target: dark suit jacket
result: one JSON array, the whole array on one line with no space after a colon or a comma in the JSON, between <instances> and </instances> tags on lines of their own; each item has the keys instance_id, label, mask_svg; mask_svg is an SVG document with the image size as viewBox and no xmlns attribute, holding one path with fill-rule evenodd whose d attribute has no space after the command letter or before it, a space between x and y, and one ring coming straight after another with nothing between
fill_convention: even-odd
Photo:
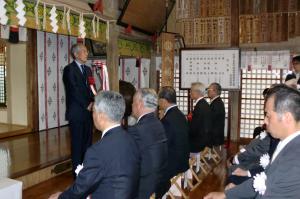
<instances>
[{"instance_id":1,"label":"dark suit jacket","mask_svg":"<svg viewBox=\"0 0 300 199\"><path fill-rule=\"evenodd\" d=\"M66 119L70 121L80 121L88 119L91 119L91 114L87 109L88 105L93 101L93 95L87 83L87 78L85 78L77 65L75 61L74 61L68 65L64 68L63 77L63 81L65 86L66 96ZM85 66L85 69L88 77L92 75L91 71L89 67Z\"/></svg>"},{"instance_id":2,"label":"dark suit jacket","mask_svg":"<svg viewBox=\"0 0 300 199\"><path fill-rule=\"evenodd\" d=\"M263 154L267 153L270 147L271 139L271 137L269 133L267 133L267 135L263 138L259 137L255 139L252 140L245 148L246 151L238 155L238 158L241 168L247 169L251 169L251 163L256 164L259 162L260 158Z\"/></svg>"},{"instance_id":3,"label":"dark suit jacket","mask_svg":"<svg viewBox=\"0 0 300 199\"><path fill-rule=\"evenodd\" d=\"M287 75L285 81L285 82L291 79L296 79L296 76L294 72L292 73ZM297 84L300 84L300 77L297 82Z\"/></svg>"},{"instance_id":4,"label":"dark suit jacket","mask_svg":"<svg viewBox=\"0 0 300 199\"><path fill-rule=\"evenodd\" d=\"M278 155L274 161L267 167L265 172L267 177L266 182L266 190L263 196L254 191L253 185L253 178L252 178L237 186L225 192L227 199L257 198L258 199L262 198L265 199L282 199L286 198L293 199L298 199L300 194L300 174L299 170L300 166L300 160L299 156L300 152L300 136L298 136L288 143Z\"/></svg>"},{"instance_id":5,"label":"dark suit jacket","mask_svg":"<svg viewBox=\"0 0 300 199\"><path fill-rule=\"evenodd\" d=\"M204 98L197 102L197 103L192 113L192 119L190 123L189 135L190 145L190 152L198 152L202 151L205 147L209 145L210 139L211 134L212 116L211 110L207 102Z\"/></svg>"},{"instance_id":6,"label":"dark suit jacket","mask_svg":"<svg viewBox=\"0 0 300 199\"><path fill-rule=\"evenodd\" d=\"M252 165L248 167L249 169L249 171L252 177L261 172L265 171L264 170L264 169L260 164L260 157L257 159L259 160L253 159L253 163L255 164L249 164ZM268 132L268 134L265 139L264 142L268 140L270 140L269 148L267 152L268 153L270 158L271 158L279 142L279 139L277 139L273 138ZM250 177L230 175L227 181L227 183L232 183L237 185L249 179ZM262 153L265 154L266 152ZM238 165L237 167L239 167Z\"/></svg>"},{"instance_id":7,"label":"dark suit jacket","mask_svg":"<svg viewBox=\"0 0 300 199\"><path fill-rule=\"evenodd\" d=\"M88 149L83 164L83 168L78 175L74 184L68 189L60 195L59 199L65 199L70 198L74 199L79 198L86 198L87 195L92 194L92 198L111 199L130 199L135 198L138 188L140 156L136 143L121 127L117 127L108 131L103 138Z\"/></svg>"},{"instance_id":8,"label":"dark suit jacket","mask_svg":"<svg viewBox=\"0 0 300 199\"><path fill-rule=\"evenodd\" d=\"M167 139L165 133L164 127L154 113L150 113L143 116L138 122L135 126L129 127L128 132L136 141L139 147L140 152L141 156L141 165L140 180L139 185L138 198L142 199L146 199L150 198L151 194L154 193L157 186L162 180L165 174L167 166L167 160L168 152Z\"/></svg>"},{"instance_id":9,"label":"dark suit jacket","mask_svg":"<svg viewBox=\"0 0 300 199\"><path fill-rule=\"evenodd\" d=\"M215 98L210 105L211 110L212 114L212 124L213 122L212 129L212 136L211 145L216 146L223 145L224 143L224 136L225 118L225 107L223 102L221 98L219 97Z\"/></svg>"},{"instance_id":10,"label":"dark suit jacket","mask_svg":"<svg viewBox=\"0 0 300 199\"><path fill-rule=\"evenodd\" d=\"M165 116L163 117L161 121L165 129L166 134L168 141L168 174L170 178L178 174L178 173L186 171L189 167L189 145L188 128L188 124L186 118L182 112L176 107L172 107L174 108L169 109Z\"/></svg>"}]
</instances>

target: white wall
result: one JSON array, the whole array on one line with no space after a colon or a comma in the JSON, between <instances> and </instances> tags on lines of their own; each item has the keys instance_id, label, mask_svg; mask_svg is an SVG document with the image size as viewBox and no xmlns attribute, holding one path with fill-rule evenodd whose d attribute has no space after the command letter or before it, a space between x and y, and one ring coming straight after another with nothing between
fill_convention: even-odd
<instances>
[{"instance_id":1,"label":"white wall","mask_svg":"<svg viewBox=\"0 0 300 199\"><path fill-rule=\"evenodd\" d=\"M7 109L5 108L1 108L0 111L0 123L7 123Z\"/></svg>"},{"instance_id":2,"label":"white wall","mask_svg":"<svg viewBox=\"0 0 300 199\"><path fill-rule=\"evenodd\" d=\"M27 92L26 69L26 46L25 42L20 44L8 44L7 47L7 106L7 123L22 125L27 125ZM5 114L3 114L3 118L5 118Z\"/></svg>"}]
</instances>

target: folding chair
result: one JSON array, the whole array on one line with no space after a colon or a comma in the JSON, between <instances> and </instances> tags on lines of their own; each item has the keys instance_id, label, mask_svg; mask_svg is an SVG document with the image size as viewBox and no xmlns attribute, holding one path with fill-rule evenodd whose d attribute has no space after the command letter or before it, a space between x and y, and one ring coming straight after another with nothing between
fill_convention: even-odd
<instances>
[{"instance_id":1,"label":"folding chair","mask_svg":"<svg viewBox=\"0 0 300 199\"><path fill-rule=\"evenodd\" d=\"M207 148L205 148L201 153L200 159L202 163L203 164L200 164L201 169L206 176L210 171L211 169L211 167L205 158L205 156L209 153L209 149Z\"/></svg>"},{"instance_id":2,"label":"folding chair","mask_svg":"<svg viewBox=\"0 0 300 199\"><path fill-rule=\"evenodd\" d=\"M214 149L216 148L212 148L212 158L216 165L217 164L222 160L222 159L218 152Z\"/></svg>"},{"instance_id":3,"label":"folding chair","mask_svg":"<svg viewBox=\"0 0 300 199\"><path fill-rule=\"evenodd\" d=\"M184 174L183 173L179 173L179 174L171 179L171 186L168 192L168 194L172 199L176 199L176 196L183 197L184 199L188 199L189 198L187 194L186 194L182 188L182 179L184 178Z\"/></svg>"},{"instance_id":4,"label":"folding chair","mask_svg":"<svg viewBox=\"0 0 300 199\"><path fill-rule=\"evenodd\" d=\"M201 184L202 180L198 177L197 173L194 169L195 164L197 169L197 161L196 157L191 157L189 160L189 167L188 171L185 172L186 177L187 179L187 183L191 190L192 191L199 185ZM193 177L196 181L196 184L193 184ZM201 168L201 165L200 166Z\"/></svg>"}]
</instances>

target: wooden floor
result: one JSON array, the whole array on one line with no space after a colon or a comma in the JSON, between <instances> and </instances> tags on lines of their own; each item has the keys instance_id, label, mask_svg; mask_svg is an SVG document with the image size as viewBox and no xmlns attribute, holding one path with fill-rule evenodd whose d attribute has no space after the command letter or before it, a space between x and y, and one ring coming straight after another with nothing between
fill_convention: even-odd
<instances>
[{"instance_id":1,"label":"wooden floor","mask_svg":"<svg viewBox=\"0 0 300 199\"><path fill-rule=\"evenodd\" d=\"M45 131L1 139L0 140L0 146L9 150L11 158L11 171L10 178L16 178L36 170L46 167L50 165L70 158L70 136L68 127L63 127ZM23 191L23 199L41 199L48 198L53 193L65 190L73 182L72 173L68 172L66 173L34 186ZM223 161L208 175L199 187L190 194L190 199L196 199L201 198L210 191L222 190L224 186L224 181L226 174L225 161ZM225 160L230 155L238 150L238 145L232 143L229 150L223 150L223 155ZM98 140L100 136L97 132L94 135L94 141Z\"/></svg>"},{"instance_id":2,"label":"wooden floor","mask_svg":"<svg viewBox=\"0 0 300 199\"><path fill-rule=\"evenodd\" d=\"M48 198L51 194L56 193L56 192L65 190L71 183L72 185L73 180L72 176L70 172L68 172L45 182L35 186L27 189L23 191L23 199L43 199ZM213 172L211 172L199 186L199 187L192 192L190 194L190 199L201 199L208 193L212 191L219 191L223 190L224 184L224 180L226 175L225 164L218 164L220 165L216 167Z\"/></svg>"},{"instance_id":3,"label":"wooden floor","mask_svg":"<svg viewBox=\"0 0 300 199\"><path fill-rule=\"evenodd\" d=\"M215 168L204 180L199 186L199 187L189 194L190 199L200 199L204 197L208 193L212 191L219 191L223 190L226 174L226 158L236 152L238 148L237 144L232 144L229 150L224 150L223 156L225 157L221 163L217 166ZM65 190L73 181L72 176L70 172L62 175L30 188L23 191L23 199L29 199L33 198L38 199L43 199L48 198L52 194L61 191Z\"/></svg>"},{"instance_id":4,"label":"wooden floor","mask_svg":"<svg viewBox=\"0 0 300 199\"><path fill-rule=\"evenodd\" d=\"M8 137L22 134L27 133L29 132L29 128L28 130L27 126L18 125L10 124L0 123L0 138L4 138Z\"/></svg>"},{"instance_id":5,"label":"wooden floor","mask_svg":"<svg viewBox=\"0 0 300 199\"><path fill-rule=\"evenodd\" d=\"M34 133L2 139L0 141L0 146L9 150L10 155L11 159L10 176L11 178L15 178L21 176L25 174L45 167L54 163L55 162L59 162L68 159L70 156L70 139L69 132L67 127L62 127L62 128L45 131L38 133Z\"/></svg>"}]
</instances>

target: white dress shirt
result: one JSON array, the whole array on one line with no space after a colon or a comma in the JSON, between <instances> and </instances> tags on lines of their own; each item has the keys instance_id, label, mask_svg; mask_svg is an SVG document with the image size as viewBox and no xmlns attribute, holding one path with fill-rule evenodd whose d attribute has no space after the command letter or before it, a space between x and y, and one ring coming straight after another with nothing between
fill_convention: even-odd
<instances>
[{"instance_id":1,"label":"white dress shirt","mask_svg":"<svg viewBox=\"0 0 300 199\"><path fill-rule=\"evenodd\" d=\"M100 138L104 138L103 137L108 131L112 129L120 126L120 124L116 124L106 129L102 132L102 137Z\"/></svg>"},{"instance_id":2,"label":"white dress shirt","mask_svg":"<svg viewBox=\"0 0 300 199\"><path fill-rule=\"evenodd\" d=\"M166 115L169 110L174 107L177 107L176 103L175 105L172 105L170 106L165 110L164 115Z\"/></svg>"},{"instance_id":3,"label":"white dress shirt","mask_svg":"<svg viewBox=\"0 0 300 199\"><path fill-rule=\"evenodd\" d=\"M283 150L286 145L295 138L299 135L300 135L300 131L298 131L290 135L283 140L280 141L277 146L273 154L271 162L272 163L276 158L281 151L282 150Z\"/></svg>"}]
</instances>

